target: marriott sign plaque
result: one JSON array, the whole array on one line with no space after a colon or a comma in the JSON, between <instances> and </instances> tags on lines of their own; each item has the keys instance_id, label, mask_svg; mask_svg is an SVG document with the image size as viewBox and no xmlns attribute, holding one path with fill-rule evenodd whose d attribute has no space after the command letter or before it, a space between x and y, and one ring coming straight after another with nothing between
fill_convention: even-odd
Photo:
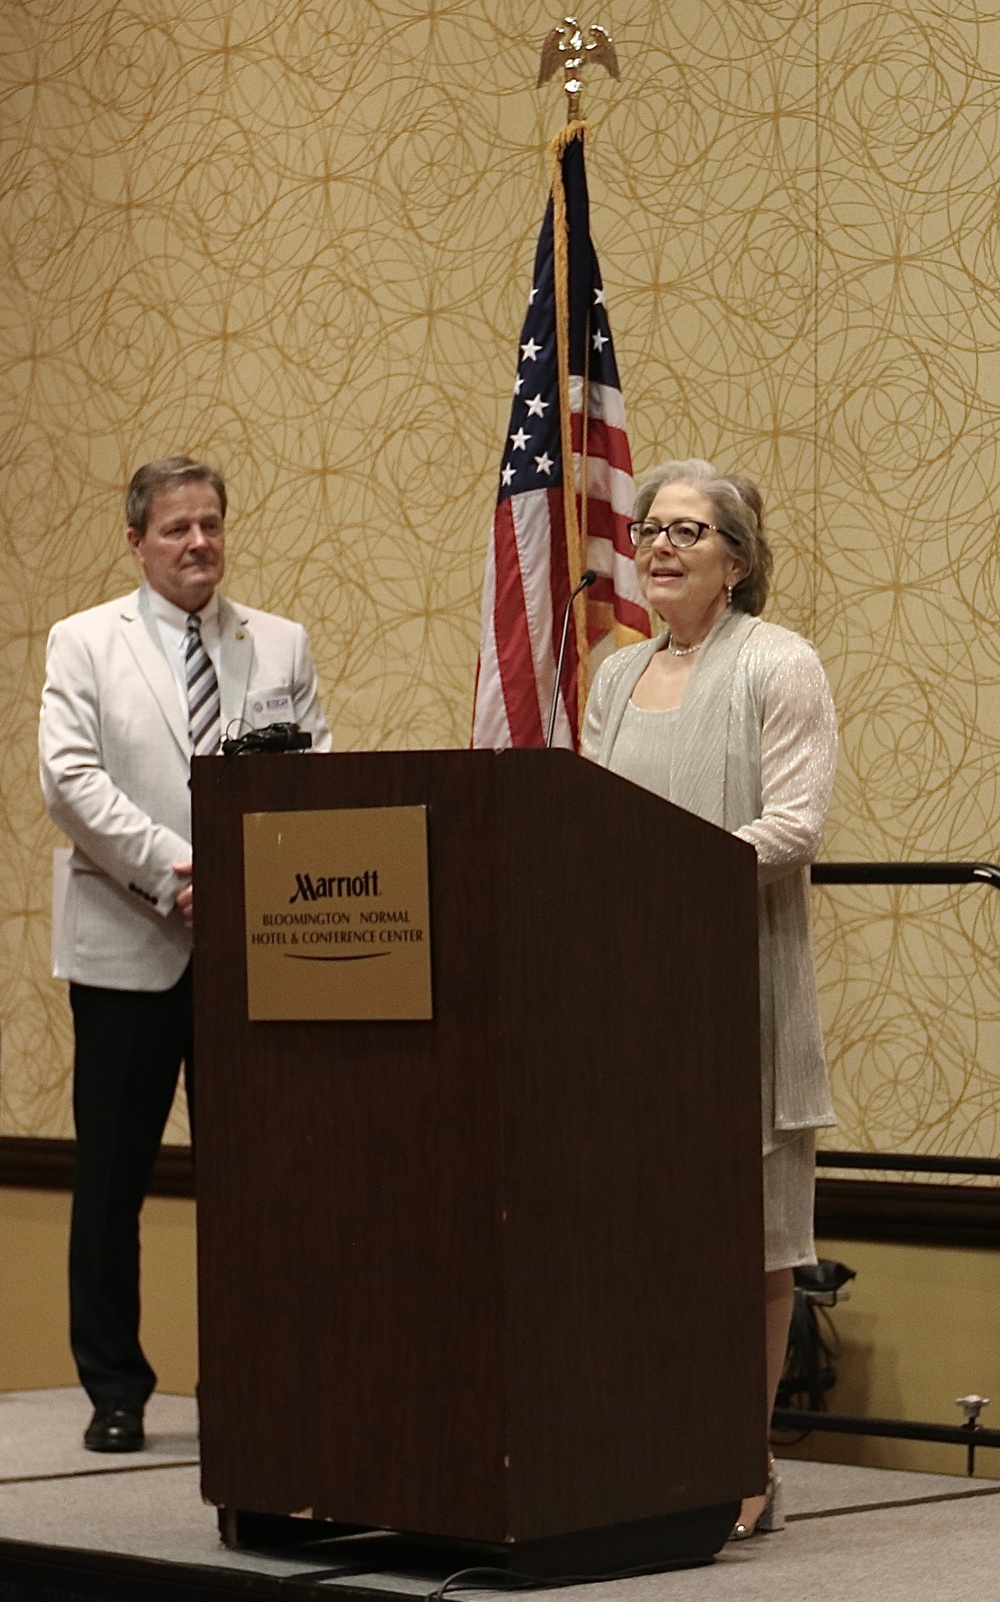
<instances>
[{"instance_id":1,"label":"marriott sign plaque","mask_svg":"<svg viewBox=\"0 0 1000 1602\"><path fill-rule=\"evenodd\" d=\"M422 805L245 814L243 819L248 1005L250 1020L415 1020L432 1018L426 810Z\"/></svg>"}]
</instances>

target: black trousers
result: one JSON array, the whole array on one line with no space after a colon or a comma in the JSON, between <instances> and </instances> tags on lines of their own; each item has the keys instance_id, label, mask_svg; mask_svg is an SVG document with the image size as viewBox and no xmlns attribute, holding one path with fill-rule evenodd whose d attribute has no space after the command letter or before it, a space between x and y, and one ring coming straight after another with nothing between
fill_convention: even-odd
<instances>
[{"instance_id":1,"label":"black trousers","mask_svg":"<svg viewBox=\"0 0 1000 1602\"><path fill-rule=\"evenodd\" d=\"M182 1060L189 1103L193 1115L192 980L190 964L175 986L164 992L128 992L71 983L70 998L75 1030L73 1103L77 1146L70 1240L70 1305L71 1345L82 1384L95 1405L117 1403L140 1409L155 1386L156 1376L139 1343L139 1216L174 1095Z\"/></svg>"}]
</instances>

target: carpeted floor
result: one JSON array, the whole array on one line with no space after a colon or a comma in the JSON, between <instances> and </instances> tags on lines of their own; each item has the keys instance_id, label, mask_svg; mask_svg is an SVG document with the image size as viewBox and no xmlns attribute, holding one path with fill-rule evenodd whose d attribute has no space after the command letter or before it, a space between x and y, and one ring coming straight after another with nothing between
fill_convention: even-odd
<instances>
[{"instance_id":1,"label":"carpeted floor","mask_svg":"<svg viewBox=\"0 0 1000 1602\"><path fill-rule=\"evenodd\" d=\"M82 1436L93 1409L82 1389L66 1389L0 1393L0 1484L122 1471L133 1468L160 1468L167 1464L198 1463L197 1410L191 1398L154 1394L146 1411L147 1449L140 1454L99 1455L83 1449Z\"/></svg>"},{"instance_id":2,"label":"carpeted floor","mask_svg":"<svg viewBox=\"0 0 1000 1602\"><path fill-rule=\"evenodd\" d=\"M789 1523L786 1532L727 1547L713 1567L561 1589L568 1602L871 1602L1000 1602L1000 1482L793 1462L783 1465ZM147 1413L148 1451L108 1459L84 1452L79 1441L90 1411L81 1391L62 1390L0 1394L0 1539L121 1554L298 1579L334 1567L321 1548L289 1558L230 1552L218 1543L214 1510L203 1505L199 1494L195 1406L188 1398L155 1396ZM393 1572L390 1544L367 1538L357 1553L364 1573L351 1566L349 1583L424 1598L445 1575L429 1569ZM332 1574L323 1586L336 1595L338 1579Z\"/></svg>"}]
</instances>

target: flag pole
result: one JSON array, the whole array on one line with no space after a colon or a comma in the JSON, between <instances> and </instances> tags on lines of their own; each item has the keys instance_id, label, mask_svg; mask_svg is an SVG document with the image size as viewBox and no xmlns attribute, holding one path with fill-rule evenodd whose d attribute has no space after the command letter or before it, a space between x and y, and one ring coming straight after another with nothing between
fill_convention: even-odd
<instances>
[{"instance_id":1,"label":"flag pole","mask_svg":"<svg viewBox=\"0 0 1000 1602\"><path fill-rule=\"evenodd\" d=\"M558 383L560 414L560 440L563 465L562 484L569 584L571 593L578 585L585 565L573 463L572 420L570 404L570 371L569 239L561 158L573 140L584 138L587 123L577 120L568 123L552 141L550 151L553 205L553 249ZM578 734L581 726L587 686L587 635L585 594L581 593L573 604L578 667Z\"/></svg>"},{"instance_id":2,"label":"flag pole","mask_svg":"<svg viewBox=\"0 0 1000 1602\"><path fill-rule=\"evenodd\" d=\"M580 487L580 556L582 565L589 565L589 486L588 482L589 446L590 323L590 310L588 306L584 340L584 363L582 405L582 425ZM583 717L589 692L589 635L586 591L573 604L578 607L577 618L578 624L582 621L584 648L578 655L578 736L582 735ZM577 633L579 645L580 627Z\"/></svg>"},{"instance_id":3,"label":"flag pole","mask_svg":"<svg viewBox=\"0 0 1000 1602\"><path fill-rule=\"evenodd\" d=\"M579 115L581 89L580 71L591 57L615 79L621 78L613 42L605 29L593 25L589 30L590 42L585 44L583 31L575 18L568 15L561 26L551 31L543 43L537 86L543 86L562 65L567 99L567 124L549 145L553 208L553 250L564 509L570 590L577 589L588 555L589 486L588 481L590 308L585 328L579 514L573 462L572 429L569 394L569 277L568 232L561 157L577 137L583 145L588 125ZM580 592L573 604L577 658L577 742L581 732L589 685L589 652L586 593Z\"/></svg>"}]
</instances>

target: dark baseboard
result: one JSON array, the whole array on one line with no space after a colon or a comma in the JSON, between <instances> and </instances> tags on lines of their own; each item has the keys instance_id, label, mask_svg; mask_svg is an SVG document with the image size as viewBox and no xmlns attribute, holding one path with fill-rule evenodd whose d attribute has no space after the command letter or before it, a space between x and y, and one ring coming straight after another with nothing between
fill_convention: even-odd
<instances>
[{"instance_id":1,"label":"dark baseboard","mask_svg":"<svg viewBox=\"0 0 1000 1602\"><path fill-rule=\"evenodd\" d=\"M988 1249L1000 1248L1000 1187L818 1178L816 1196L816 1233L820 1238Z\"/></svg>"},{"instance_id":2,"label":"dark baseboard","mask_svg":"<svg viewBox=\"0 0 1000 1602\"><path fill-rule=\"evenodd\" d=\"M51 1139L30 1137L4 1136L0 1139L0 1187L11 1188L68 1191L72 1189L75 1157L75 1141L68 1139ZM190 1147L164 1146L158 1155L148 1194L177 1197L192 1197L194 1193L194 1176Z\"/></svg>"},{"instance_id":3,"label":"dark baseboard","mask_svg":"<svg viewBox=\"0 0 1000 1602\"><path fill-rule=\"evenodd\" d=\"M1000 1249L1000 1187L818 1178L816 1201L816 1232L820 1238ZM72 1140L0 1136L0 1187L67 1191L72 1188L75 1144ZM154 1169L149 1194L190 1198L194 1193L194 1176L190 1147L162 1147Z\"/></svg>"}]
</instances>

